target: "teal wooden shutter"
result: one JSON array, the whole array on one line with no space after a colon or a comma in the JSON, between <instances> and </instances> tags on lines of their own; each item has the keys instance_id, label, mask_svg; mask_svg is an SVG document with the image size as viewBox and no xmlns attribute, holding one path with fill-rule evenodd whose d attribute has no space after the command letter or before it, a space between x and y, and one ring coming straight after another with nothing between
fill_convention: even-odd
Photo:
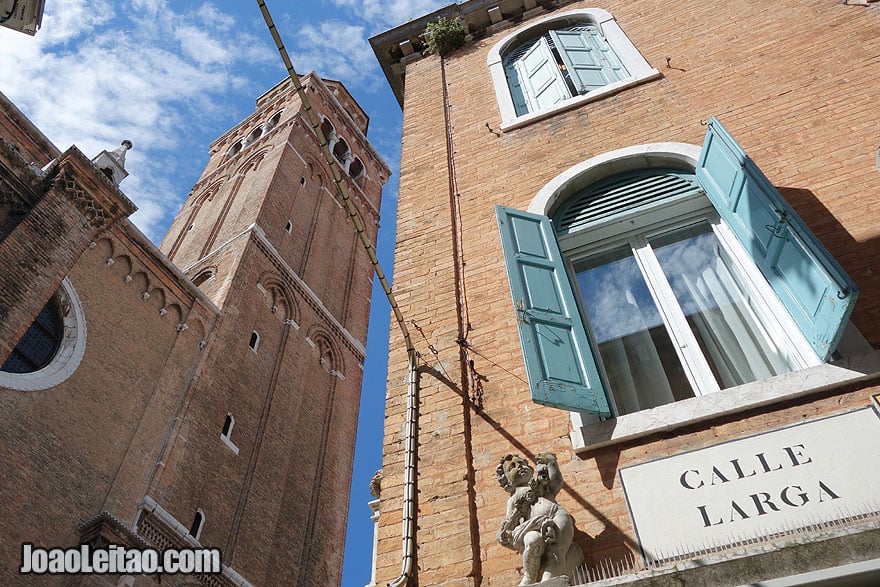
<instances>
[{"instance_id":1,"label":"teal wooden shutter","mask_svg":"<svg viewBox=\"0 0 880 587\"><path fill-rule=\"evenodd\" d=\"M584 94L624 78L628 74L594 25L582 25L569 30L551 30L550 34L578 93Z\"/></svg>"},{"instance_id":2,"label":"teal wooden shutter","mask_svg":"<svg viewBox=\"0 0 880 587\"><path fill-rule=\"evenodd\" d=\"M519 74L515 66L515 61L505 64L505 73L508 86L517 116L520 116L528 113L529 109L519 78Z\"/></svg>"},{"instance_id":3,"label":"teal wooden shutter","mask_svg":"<svg viewBox=\"0 0 880 587\"><path fill-rule=\"evenodd\" d=\"M697 176L713 204L748 252L796 323L819 356L825 360L835 348L851 313L858 294L856 286L844 271L716 118L711 118L696 172Z\"/></svg>"},{"instance_id":4,"label":"teal wooden shutter","mask_svg":"<svg viewBox=\"0 0 880 587\"><path fill-rule=\"evenodd\" d=\"M519 82L529 106L529 111L534 112L542 110L570 97L564 80L546 39L542 37L522 53L516 60L511 62L519 77Z\"/></svg>"},{"instance_id":5,"label":"teal wooden shutter","mask_svg":"<svg viewBox=\"0 0 880 587\"><path fill-rule=\"evenodd\" d=\"M522 349L533 400L544 405L610 417L611 411L598 371L595 357L587 336L550 221L547 217L496 205L496 212L510 285L516 313Z\"/></svg>"}]
</instances>

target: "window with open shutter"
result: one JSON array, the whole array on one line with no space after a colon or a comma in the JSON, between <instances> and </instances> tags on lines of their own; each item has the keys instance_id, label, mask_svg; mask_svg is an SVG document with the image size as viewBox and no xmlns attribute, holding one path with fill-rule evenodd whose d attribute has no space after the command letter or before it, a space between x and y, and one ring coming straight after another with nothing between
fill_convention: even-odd
<instances>
[{"instance_id":1,"label":"window with open shutter","mask_svg":"<svg viewBox=\"0 0 880 587\"><path fill-rule=\"evenodd\" d=\"M505 57L505 69L511 93L518 114L543 110L571 97L581 95L628 77L626 69L602 35L596 25L581 23L556 30L551 30L518 46Z\"/></svg>"},{"instance_id":2,"label":"window with open shutter","mask_svg":"<svg viewBox=\"0 0 880 587\"><path fill-rule=\"evenodd\" d=\"M551 224L547 217L498 206L496 211L529 383L534 401L541 404L608 417L611 412L586 333Z\"/></svg>"},{"instance_id":3,"label":"window with open shutter","mask_svg":"<svg viewBox=\"0 0 880 587\"><path fill-rule=\"evenodd\" d=\"M825 360L835 348L854 306L858 293L854 283L717 119L711 118L697 169L697 175L716 209L748 252L816 353Z\"/></svg>"},{"instance_id":4,"label":"window with open shutter","mask_svg":"<svg viewBox=\"0 0 880 587\"><path fill-rule=\"evenodd\" d=\"M651 67L620 27L610 12L596 8L585 8L560 12L532 22L500 39L489 51L486 59L502 118L502 130L518 127L557 112L596 100L660 76L659 70Z\"/></svg>"},{"instance_id":5,"label":"window with open shutter","mask_svg":"<svg viewBox=\"0 0 880 587\"><path fill-rule=\"evenodd\" d=\"M581 95L627 77L627 72L594 25L577 25L567 29L550 31L550 35L569 74L575 94Z\"/></svg>"},{"instance_id":6,"label":"window with open shutter","mask_svg":"<svg viewBox=\"0 0 880 587\"><path fill-rule=\"evenodd\" d=\"M767 378L820 363L834 350L858 293L853 283L721 125L713 118L695 173L682 169L647 168L613 175L582 188L557 206L553 218L496 206L496 210L529 381L535 402L589 413L621 415Z\"/></svg>"}]
</instances>

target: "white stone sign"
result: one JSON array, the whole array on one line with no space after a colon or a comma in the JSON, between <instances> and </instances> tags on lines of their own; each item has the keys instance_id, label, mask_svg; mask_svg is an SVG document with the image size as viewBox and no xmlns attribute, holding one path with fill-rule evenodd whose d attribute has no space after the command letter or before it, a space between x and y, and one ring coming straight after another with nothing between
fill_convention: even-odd
<instances>
[{"instance_id":1,"label":"white stone sign","mask_svg":"<svg viewBox=\"0 0 880 587\"><path fill-rule=\"evenodd\" d=\"M873 408L865 408L621 469L620 476L639 540L646 558L650 560L661 560L713 547L729 545L745 539L759 538L813 524L828 522L855 515L880 511L880 418Z\"/></svg>"}]
</instances>

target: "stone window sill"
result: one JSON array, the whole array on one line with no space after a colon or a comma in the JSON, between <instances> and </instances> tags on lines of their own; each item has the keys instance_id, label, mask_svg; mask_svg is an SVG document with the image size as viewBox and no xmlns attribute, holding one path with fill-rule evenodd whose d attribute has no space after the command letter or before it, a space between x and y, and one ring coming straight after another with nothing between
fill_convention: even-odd
<instances>
[{"instance_id":1,"label":"stone window sill","mask_svg":"<svg viewBox=\"0 0 880 587\"><path fill-rule=\"evenodd\" d=\"M615 444L630 441L704 421L791 399L802 397L838 386L858 382L880 374L880 351L875 350L862 355L851 357L704 395L611 419L601 420L594 416L575 412L571 413L572 430L570 436L574 451L578 454Z\"/></svg>"},{"instance_id":2,"label":"stone window sill","mask_svg":"<svg viewBox=\"0 0 880 587\"><path fill-rule=\"evenodd\" d=\"M501 131L505 132L519 128L591 102L597 101L630 88L661 77L660 71L653 68L647 72L621 80L585 94L566 99L551 107L519 116L507 122L502 123L500 127Z\"/></svg>"}]
</instances>

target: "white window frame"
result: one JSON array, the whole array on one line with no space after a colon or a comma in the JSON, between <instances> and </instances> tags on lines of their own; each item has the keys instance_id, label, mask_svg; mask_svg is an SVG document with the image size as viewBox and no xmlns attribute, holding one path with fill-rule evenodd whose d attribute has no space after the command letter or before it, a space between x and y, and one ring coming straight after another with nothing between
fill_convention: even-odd
<instances>
[{"instance_id":1,"label":"white window frame","mask_svg":"<svg viewBox=\"0 0 880 587\"><path fill-rule=\"evenodd\" d=\"M60 285L69 303L70 310L63 318L63 336L54 356L46 366L39 370L28 373L11 373L0 371L0 388L7 388L22 391L37 391L52 388L67 380L77 369L81 362L85 352L87 337L86 322L83 306L69 279L65 276Z\"/></svg>"},{"instance_id":2,"label":"white window frame","mask_svg":"<svg viewBox=\"0 0 880 587\"><path fill-rule=\"evenodd\" d=\"M733 269L755 303L753 309L759 325L766 330L767 337L781 348L793 371L821 364L820 360L739 242L719 217L707 197L700 195L678 202L673 213L667 208L642 212L636 211L626 216L627 225L633 227L621 232L619 218L594 225L583 231L581 239L578 233L557 239L566 262L572 289L578 299L582 301L575 277L575 266L580 260L598 253L623 247L630 248L657 305L684 372L696 397L717 392L721 389L655 256L648 252L648 242L651 238L677 229L704 223L710 226L714 235L731 260ZM612 404L615 414L619 414L613 389L609 389L608 398ZM588 330L590 327L586 312L582 311Z\"/></svg>"},{"instance_id":3,"label":"white window frame","mask_svg":"<svg viewBox=\"0 0 880 587\"><path fill-rule=\"evenodd\" d=\"M252 352L257 353L260 343L261 338L258 332L254 330L249 340L248 346Z\"/></svg>"},{"instance_id":4,"label":"white window frame","mask_svg":"<svg viewBox=\"0 0 880 587\"><path fill-rule=\"evenodd\" d=\"M880 352L861 345L855 345L862 353L829 363L809 361L804 369L702 395L606 420L580 412L570 412L572 447L577 454L599 448L648 436L704 421L807 395L834 386L868 379L880 372ZM663 167L694 169L698 163L702 147L685 143L665 142L632 146L601 154L573 166L551 180L533 198L528 208L529 212L549 216L564 200L584 187L613 174L639 169ZM753 283L764 283L760 272L727 227L720 223L721 230L715 231L729 251L742 251L746 262L739 260L739 267ZM607 237L609 232L599 229L590 239ZM791 320L786 311L779 315L781 321ZM853 338L860 337L853 327Z\"/></svg>"},{"instance_id":5,"label":"white window frame","mask_svg":"<svg viewBox=\"0 0 880 587\"><path fill-rule=\"evenodd\" d=\"M609 12L598 8L587 8L569 11L539 19L510 33L493 46L488 55L487 62L502 118L501 131L512 130L563 111L600 99L630 87L658 78L661 74L656 68L652 68L626 35ZM561 27L576 21L589 22L598 26L608 44L630 75L625 78L584 94L569 98L545 109L517 116L505 71L502 57L510 50L558 25Z\"/></svg>"},{"instance_id":6,"label":"white window frame","mask_svg":"<svg viewBox=\"0 0 880 587\"><path fill-rule=\"evenodd\" d=\"M190 528L187 533L191 536L198 542L205 525L206 517L203 510L201 508L197 508L195 515L194 513L193 521ZM196 533L192 534L191 530L193 525L195 525L197 517L198 517L199 524L196 528Z\"/></svg>"},{"instance_id":7,"label":"white window frame","mask_svg":"<svg viewBox=\"0 0 880 587\"><path fill-rule=\"evenodd\" d=\"M224 433L221 427L220 438L223 442L235 455L239 455L239 448L231 439L231 435L235 425L235 419L231 412L228 411L224 419L224 427L227 419L228 419L230 423L228 431Z\"/></svg>"}]
</instances>

